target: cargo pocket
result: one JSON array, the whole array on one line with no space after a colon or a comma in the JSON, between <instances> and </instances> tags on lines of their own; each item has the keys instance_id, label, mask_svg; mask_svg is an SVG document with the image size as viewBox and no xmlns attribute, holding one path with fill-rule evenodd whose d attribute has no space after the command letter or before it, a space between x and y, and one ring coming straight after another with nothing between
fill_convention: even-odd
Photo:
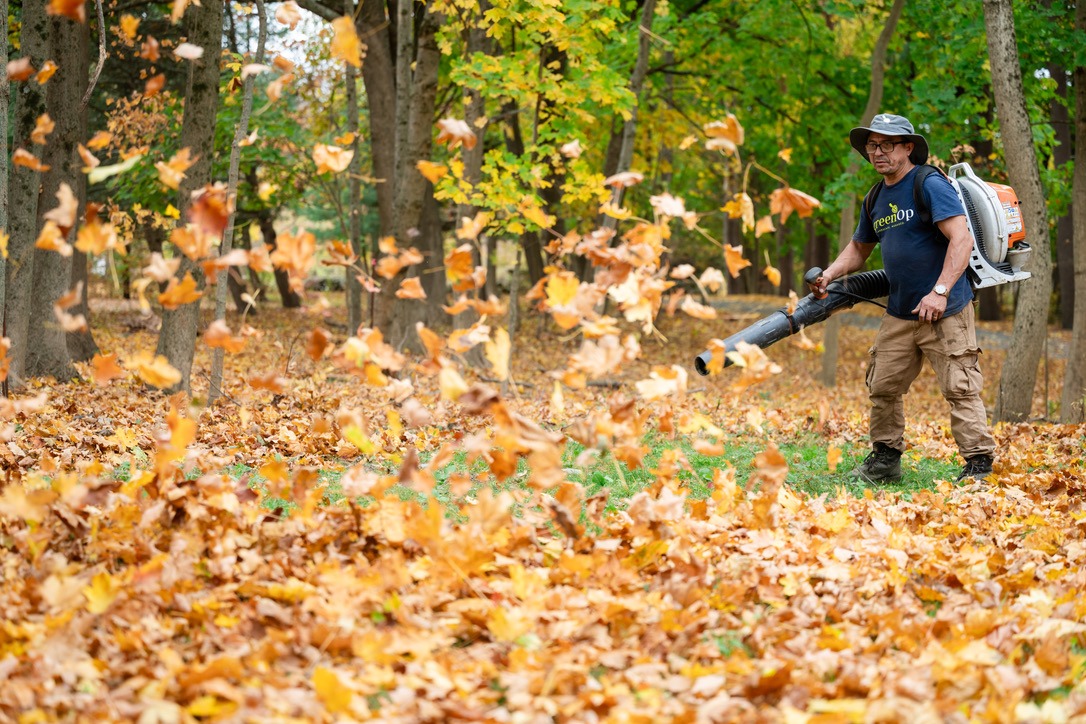
<instances>
[{"instance_id":1,"label":"cargo pocket","mask_svg":"<svg viewBox=\"0 0 1086 724\"><path fill-rule=\"evenodd\" d=\"M961 398L981 393L982 388L982 376L979 366L979 348L973 347L948 355L948 396Z\"/></svg>"},{"instance_id":2,"label":"cargo pocket","mask_svg":"<svg viewBox=\"0 0 1086 724\"><path fill-rule=\"evenodd\" d=\"M877 353L877 346L872 346L869 351L869 360L865 380L869 392L873 392L873 383L875 379L875 373Z\"/></svg>"}]
</instances>

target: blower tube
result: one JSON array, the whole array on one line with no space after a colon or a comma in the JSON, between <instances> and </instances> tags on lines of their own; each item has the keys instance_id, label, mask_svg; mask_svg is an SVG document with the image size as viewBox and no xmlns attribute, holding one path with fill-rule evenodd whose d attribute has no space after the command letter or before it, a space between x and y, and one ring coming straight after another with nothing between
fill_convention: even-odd
<instances>
[{"instance_id":1,"label":"blower tube","mask_svg":"<svg viewBox=\"0 0 1086 724\"><path fill-rule=\"evenodd\" d=\"M813 293L800 300L791 315L783 308L724 340L724 354L734 351L738 342L744 342L764 348L798 332L803 328L825 321L835 312L853 307L858 301L869 301L889 294L889 281L883 269L848 276L829 284L824 295L820 298ZM703 376L709 374L708 365L712 357L712 351L706 351L695 358L694 366L697 372ZM807 272L804 279L810 286L822 273L822 269L815 267ZM732 364L731 360L725 357L724 368Z\"/></svg>"}]
</instances>

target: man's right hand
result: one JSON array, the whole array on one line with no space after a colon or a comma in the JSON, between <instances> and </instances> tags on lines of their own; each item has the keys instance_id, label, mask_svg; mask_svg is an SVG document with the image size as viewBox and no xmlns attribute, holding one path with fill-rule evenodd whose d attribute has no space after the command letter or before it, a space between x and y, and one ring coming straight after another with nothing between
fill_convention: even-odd
<instances>
[{"instance_id":1,"label":"man's right hand","mask_svg":"<svg viewBox=\"0 0 1086 724\"><path fill-rule=\"evenodd\" d=\"M838 277L830 268L826 268L819 277L817 277L812 287L815 294L820 297L824 296L827 292L827 287Z\"/></svg>"}]
</instances>

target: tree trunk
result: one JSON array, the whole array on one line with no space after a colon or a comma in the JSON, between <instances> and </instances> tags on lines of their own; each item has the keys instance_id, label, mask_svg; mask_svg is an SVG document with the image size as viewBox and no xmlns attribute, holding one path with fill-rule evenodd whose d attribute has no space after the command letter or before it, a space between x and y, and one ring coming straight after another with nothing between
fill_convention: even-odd
<instances>
[{"instance_id":1,"label":"tree trunk","mask_svg":"<svg viewBox=\"0 0 1086 724\"><path fill-rule=\"evenodd\" d=\"M1076 290L1071 347L1065 375L1061 404L1061 420L1066 423L1082 423L1086 418L1086 311L1086 202L1079 202L1073 206L1074 242L1074 284ZM1073 178L1073 197L1080 200L1086 199L1086 119L1086 65L1079 64L1074 70L1076 159ZM1076 5L1075 18L1076 29L1079 33L1086 32L1086 2L1081 1Z\"/></svg>"},{"instance_id":2,"label":"tree trunk","mask_svg":"<svg viewBox=\"0 0 1086 724\"><path fill-rule=\"evenodd\" d=\"M905 0L895 0L874 48L871 60L871 80L868 100L860 119L859 126L868 126L881 106L884 87L886 53L905 4ZM838 340L841 321L832 316L825 332L822 365L821 382L828 387L835 387L838 362ZM838 252L850 243L856 227L856 198L852 195L842 210L838 236ZM859 158L850 152L850 161L846 174L851 176L858 172L860 165Z\"/></svg>"},{"instance_id":3,"label":"tree trunk","mask_svg":"<svg viewBox=\"0 0 1086 724\"><path fill-rule=\"evenodd\" d=\"M1056 222L1056 259L1059 312L1061 327L1065 329L1073 329L1074 309L1076 296L1074 262L1075 255L1073 242L1074 228L1073 217L1076 195L1072 192L1072 202L1066 214L1060 216ZM1051 123L1058 143L1053 152L1053 161L1057 167L1068 163L1072 158L1072 140L1071 122L1068 111L1068 94L1067 71L1061 67L1055 66L1049 69L1056 83L1056 93L1058 97L1051 101Z\"/></svg>"},{"instance_id":4,"label":"tree trunk","mask_svg":"<svg viewBox=\"0 0 1086 724\"><path fill-rule=\"evenodd\" d=\"M65 183L74 193L77 188L82 164L76 148L81 139L80 105L77 99L81 99L87 86L86 63L86 26L62 16L48 16L47 24L49 54L60 68L46 86L46 111L56 124L43 151L43 163L50 168L43 174L41 190L37 205L40 229L45 224L44 214L58 205L57 193ZM72 365L65 332L56 320L53 308L56 300L68 292L72 274L72 259L53 251L35 249L33 256L33 293L31 297L29 328L34 344L28 344L25 359L26 376L53 377L59 381L66 381L79 376ZM81 207L67 235L70 244L82 213Z\"/></svg>"},{"instance_id":5,"label":"tree trunk","mask_svg":"<svg viewBox=\"0 0 1086 724\"><path fill-rule=\"evenodd\" d=\"M9 255L6 263L5 315L6 335L11 339L9 379L16 385L22 384L30 330L35 243L38 231L38 198L42 175L23 166L11 165L8 208ZM17 84L12 132L13 147L24 149L39 156L41 147L31 142L30 135L38 118L46 109L46 86L30 81ZM47 57L47 21L45 13L45 0L27 0L23 4L21 35L21 52L35 68L40 68Z\"/></svg>"},{"instance_id":6,"label":"tree trunk","mask_svg":"<svg viewBox=\"0 0 1086 724\"><path fill-rule=\"evenodd\" d=\"M348 171L348 242L354 256L362 259L361 212L361 160L359 130L359 103L357 89L358 70L350 63L345 63L347 118L347 133L352 134L351 150L352 156ZM348 331L352 335L356 334L362 323L362 286L358 279L358 271L352 267L344 267ZM354 0L345 0L344 11L348 17L354 17Z\"/></svg>"},{"instance_id":7,"label":"tree trunk","mask_svg":"<svg viewBox=\"0 0 1086 724\"><path fill-rule=\"evenodd\" d=\"M88 255L84 252L74 249L71 261L71 271L69 285L71 289L81 289L80 300L67 311L74 316L83 315L88 323L83 330L66 333L66 345L71 360L79 362L90 361L99 350L92 334L90 325L89 294ZM81 160L73 154L74 161L69 176L70 182L82 209L86 209L87 201L87 175L83 173ZM81 65L91 65L88 38L85 31L78 33L78 42L72 49L71 58L78 58ZM77 143L88 137L87 109L80 103L74 136ZM79 97L82 98L87 89L87 81L83 79ZM65 105L75 105L70 100Z\"/></svg>"},{"instance_id":8,"label":"tree trunk","mask_svg":"<svg viewBox=\"0 0 1086 724\"><path fill-rule=\"evenodd\" d=\"M180 184L178 205L182 219L186 219L193 191L202 188L211 182L211 158L214 151L214 131L218 100L219 63L221 55L223 0L204 0L201 5L190 5L184 15L185 30L189 42L204 49L203 57L190 63L181 134L181 148L189 148L196 160ZM164 311L157 349L181 375L181 380L171 391L183 390L191 392L191 373L200 319L200 300L171 311ZM198 288L203 289L205 280L202 268L184 255L179 273L182 278L188 271L196 279Z\"/></svg>"},{"instance_id":9,"label":"tree trunk","mask_svg":"<svg viewBox=\"0 0 1086 724\"><path fill-rule=\"evenodd\" d=\"M1010 180L1020 199L1025 227L1032 234L1031 279L1021 283L1013 331L1012 347L1017 354L1008 355L1002 371L993 417L997 421L1029 419L1038 364L1047 332L1047 319L1052 286L1047 211L1023 90L1011 0L984 0L985 22L994 95Z\"/></svg>"},{"instance_id":10,"label":"tree trunk","mask_svg":"<svg viewBox=\"0 0 1086 724\"><path fill-rule=\"evenodd\" d=\"M237 189L239 185L241 145L248 133L248 126L252 109L254 77L250 76L243 81L242 106L231 148L227 185L227 197L232 203L225 230L220 243L219 256L226 256L232 249L236 217ZM215 307L215 320L225 321L228 288L240 290L240 282L235 277L231 270L218 271ZM208 396L208 404L214 403L222 393L222 386L225 349L218 347L213 350L212 368ZM253 63L263 64L267 31L267 20L263 0L255 0L259 26L256 56ZM235 304L241 308L240 294L235 295Z\"/></svg>"},{"instance_id":11,"label":"tree trunk","mask_svg":"<svg viewBox=\"0 0 1086 724\"><path fill-rule=\"evenodd\" d=\"M441 55L436 43L436 33L443 21L442 16L420 6L417 10L425 14L418 26L417 48L413 64L410 56L397 58L397 64L406 63L413 66L409 91L406 95L408 125L405 144L397 144L396 168L404 168L403 177L395 179L396 193L392 224L393 234L399 243L406 247L412 233L420 228L425 198L429 188L428 182L415 168L417 161L429 158L432 150L432 132L438 76ZM414 330L417 321L426 321L428 307L416 300L401 300L394 295L406 273L402 272L393 279L384 281L377 300L375 322L390 343L399 348L409 347L416 348L420 345ZM373 118L371 128L378 122ZM397 102L401 99L397 88Z\"/></svg>"},{"instance_id":12,"label":"tree trunk","mask_svg":"<svg viewBox=\"0 0 1086 724\"><path fill-rule=\"evenodd\" d=\"M280 297L283 309L296 309L301 307L302 298L291 288L288 272L277 268L274 272L274 278ZM270 255L277 247L277 234L274 224L274 217L269 213L259 216L259 223L264 243Z\"/></svg>"},{"instance_id":13,"label":"tree trunk","mask_svg":"<svg viewBox=\"0 0 1086 724\"><path fill-rule=\"evenodd\" d=\"M8 182L9 166L8 127L10 83L5 73L0 79L0 232L7 233L9 227L8 220ZM0 66L6 68L8 60L8 0L0 0ZM6 336L6 260L5 255L0 255L0 337Z\"/></svg>"},{"instance_id":14,"label":"tree trunk","mask_svg":"<svg viewBox=\"0 0 1086 724\"><path fill-rule=\"evenodd\" d=\"M651 30L655 13L656 0L645 0L642 9L642 15L638 27L638 54L631 77L629 87L635 101L629 118L622 124L621 141L619 146L617 166L615 172L620 173L629 169L633 158L634 146L641 93L647 72L651 39ZM616 186L612 192L612 202L616 207L621 206L623 194L623 186ZM603 227L614 229L617 225L617 219L611 216L606 216L603 221Z\"/></svg>"}]
</instances>

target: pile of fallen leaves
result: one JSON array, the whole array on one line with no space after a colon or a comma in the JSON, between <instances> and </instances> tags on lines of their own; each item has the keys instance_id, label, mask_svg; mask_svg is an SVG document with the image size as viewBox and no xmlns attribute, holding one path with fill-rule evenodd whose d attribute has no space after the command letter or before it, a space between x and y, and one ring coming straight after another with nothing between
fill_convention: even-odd
<instances>
[{"instance_id":1,"label":"pile of fallen leaves","mask_svg":"<svg viewBox=\"0 0 1086 724\"><path fill-rule=\"evenodd\" d=\"M993 479L961 488L945 483L906 499L888 489L863 496L809 497L782 484L789 468L773 442L818 430L829 444L862 438L859 343L846 346L842 392L830 404L795 381L812 354L791 347L793 381L768 380L762 396L730 391L736 375L709 377L680 401L644 402L637 383L650 368L633 366L610 387L568 391L559 411L551 387L511 386L506 394L468 370L456 380L431 358L413 359L391 386L411 380L413 394L396 405L385 388L360 385L340 367L299 353L268 319L251 349L233 358L226 395L214 408L192 408L183 397L150 396L131 376L102 387L83 382L34 390L3 404L11 429L5 457L9 481L0 494L0 713L19 722L102 719L150 722L231 720L540 721L1063 721L1086 714L1083 666L1086 522L1082 427L1031 425L998 428L1001 456ZM559 455L567 437L636 466L648 429L714 446L733 434L765 440L751 479L739 481L731 467L715 471L709 497L695 500L679 478L690 465L678 448L662 456L651 485L617 507L572 480ZM928 453L949 454L941 410L933 405L909 430ZM528 340L564 343L532 328L513 341L516 378L536 364ZM448 502L437 502L438 472L457 454L479 463L447 478ZM342 500L329 502L326 470L339 468ZM275 383L270 390L245 382L252 368ZM294 503L292 512L261 505L274 495ZM263 483L230 471L259 469Z\"/></svg>"}]
</instances>

